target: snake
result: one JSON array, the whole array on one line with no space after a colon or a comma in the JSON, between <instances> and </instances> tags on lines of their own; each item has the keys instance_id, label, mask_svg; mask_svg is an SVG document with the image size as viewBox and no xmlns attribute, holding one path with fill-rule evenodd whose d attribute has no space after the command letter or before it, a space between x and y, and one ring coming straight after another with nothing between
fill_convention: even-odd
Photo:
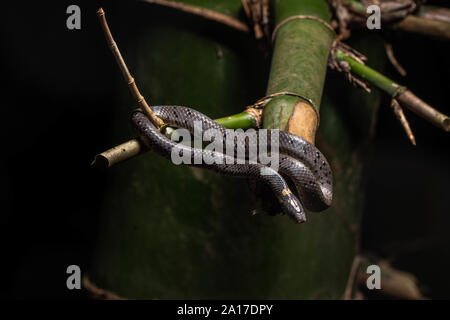
<instances>
[{"instance_id":1,"label":"snake","mask_svg":"<svg viewBox=\"0 0 450 320\"><path fill-rule=\"evenodd\" d=\"M246 155L253 144L261 145L267 145L269 150L273 141L272 136L278 138L279 165L277 170L263 164L258 159L252 161L246 157L237 162L237 151L230 155L176 142L159 131L144 113L139 109L132 112L131 119L133 125L142 140L147 147L164 157L170 159L173 152L179 152L191 160L185 165L198 167L214 171L220 174L234 177L251 179L266 184L276 197L283 212L297 223L306 222L305 208L310 211L323 211L331 205L333 194L333 177L330 165L323 154L314 145L302 138L289 132L275 129L266 130L266 134L261 134L260 130L256 130L255 140L242 138L242 132L233 132L233 139L226 139L230 131L202 113L194 109L183 106L151 106L152 111L170 127L187 129L192 135L196 135L195 124L201 124L201 133L211 129L218 130L223 137L222 142L225 148L231 147L236 151L238 147L238 141L244 141L243 147ZM216 159L213 163L199 162L194 159ZM296 194L291 191L286 179L295 185Z\"/></svg>"}]
</instances>

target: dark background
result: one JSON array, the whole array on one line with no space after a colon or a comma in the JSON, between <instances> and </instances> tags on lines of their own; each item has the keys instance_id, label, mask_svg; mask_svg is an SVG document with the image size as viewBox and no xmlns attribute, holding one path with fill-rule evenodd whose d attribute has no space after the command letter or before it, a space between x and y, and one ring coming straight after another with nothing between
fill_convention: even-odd
<instances>
[{"instance_id":1,"label":"dark background","mask_svg":"<svg viewBox=\"0 0 450 320\"><path fill-rule=\"evenodd\" d=\"M66 267L74 263L86 271L89 266L99 224L98 215L105 185L108 181L107 173L90 168L93 156L117 143L110 139L111 110L117 106L114 91L127 90L105 41L96 16L98 7L104 7L116 38L123 49L132 38L130 31L142 17L139 8L149 5L130 1L60 1L56 3L34 2L11 2L2 5L1 34L2 93L1 98L1 134L3 145L1 149L0 176L2 212L0 216L1 273L0 298L87 298L84 290L66 290ZM390 260L394 266L412 273L419 279L423 293L430 298L449 298L447 274L450 269L450 238L449 169L450 151L447 134L406 112L416 136L418 146L412 148L385 100L380 111L373 151L368 157L366 171L366 202L362 230L362 250ZM449 114L450 44L414 35L390 34L397 57L409 73L404 80L391 67L389 74L439 110ZM81 7L81 30L67 30L66 25L66 7L74 3ZM441 5L449 4L445 1L429 1Z\"/></svg>"}]
</instances>

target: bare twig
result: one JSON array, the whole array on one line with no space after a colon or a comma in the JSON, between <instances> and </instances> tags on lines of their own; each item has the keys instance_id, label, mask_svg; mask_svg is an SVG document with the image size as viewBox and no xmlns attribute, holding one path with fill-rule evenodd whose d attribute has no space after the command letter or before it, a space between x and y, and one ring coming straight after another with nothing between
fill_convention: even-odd
<instances>
[{"instance_id":1,"label":"bare twig","mask_svg":"<svg viewBox=\"0 0 450 320\"><path fill-rule=\"evenodd\" d=\"M111 33L105 17L105 12L101 7L97 13L103 30L108 44L111 50L122 73L123 77L129 88L133 96L137 103L144 113L160 131L163 127L164 129L164 124L163 120L156 116L151 109L137 87L134 79L129 71L116 43L115 42Z\"/></svg>"},{"instance_id":2,"label":"bare twig","mask_svg":"<svg viewBox=\"0 0 450 320\"><path fill-rule=\"evenodd\" d=\"M186 12L204 17L204 18L218 22L243 32L249 32L248 26L244 23L228 15L217 12L213 10L208 9L187 4L181 2L165 0L141 0L145 2L166 6L177 9Z\"/></svg>"},{"instance_id":3,"label":"bare twig","mask_svg":"<svg viewBox=\"0 0 450 320\"><path fill-rule=\"evenodd\" d=\"M434 125L442 129L448 133L450 130L450 118L446 115L442 113L435 109L413 94L410 90L406 90L395 98L402 106L407 108Z\"/></svg>"},{"instance_id":4,"label":"bare twig","mask_svg":"<svg viewBox=\"0 0 450 320\"><path fill-rule=\"evenodd\" d=\"M416 145L416 141L413 133L407 120L405 115L404 114L403 110L399 104L396 99L392 99L391 104L393 111L397 118L400 122L410 141L414 146Z\"/></svg>"},{"instance_id":5,"label":"bare twig","mask_svg":"<svg viewBox=\"0 0 450 320\"><path fill-rule=\"evenodd\" d=\"M89 280L88 276L84 275L82 279L82 282L83 288L87 290L93 299L100 300L126 300L113 292L100 288L93 283Z\"/></svg>"},{"instance_id":6,"label":"bare twig","mask_svg":"<svg viewBox=\"0 0 450 320\"><path fill-rule=\"evenodd\" d=\"M405 76L406 76L407 72L406 71L400 63L399 63L394 54L393 48L391 43L387 42L385 42L385 48L387 56L391 64L393 65L400 75Z\"/></svg>"},{"instance_id":7,"label":"bare twig","mask_svg":"<svg viewBox=\"0 0 450 320\"><path fill-rule=\"evenodd\" d=\"M264 36L268 38L270 36L269 27L269 0L241 0L242 5L245 13L251 25L253 26L255 38L260 39L264 37Z\"/></svg>"}]
</instances>

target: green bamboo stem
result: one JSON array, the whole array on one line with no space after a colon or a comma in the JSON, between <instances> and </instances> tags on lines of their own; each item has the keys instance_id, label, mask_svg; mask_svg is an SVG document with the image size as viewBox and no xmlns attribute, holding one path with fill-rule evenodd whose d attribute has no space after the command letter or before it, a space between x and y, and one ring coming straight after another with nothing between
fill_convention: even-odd
<instances>
[{"instance_id":1,"label":"green bamboo stem","mask_svg":"<svg viewBox=\"0 0 450 320\"><path fill-rule=\"evenodd\" d=\"M373 69L363 64L352 58L346 54L342 51L338 50L335 55L336 60L340 62L345 61L349 66L351 68L351 72L362 78L366 80L370 83L388 94L393 97L406 90L406 88L396 83L392 80Z\"/></svg>"},{"instance_id":2,"label":"green bamboo stem","mask_svg":"<svg viewBox=\"0 0 450 320\"><path fill-rule=\"evenodd\" d=\"M91 164L93 166L101 168L109 168L117 164L135 157L147 152L148 149L139 139L135 138L107 150L99 154L97 154ZM256 127L259 121L254 114L245 111L234 115L217 119L215 121L226 128L231 129L247 129ZM173 128L168 127L166 130L166 135L170 138L175 131Z\"/></svg>"},{"instance_id":3,"label":"green bamboo stem","mask_svg":"<svg viewBox=\"0 0 450 320\"><path fill-rule=\"evenodd\" d=\"M257 126L257 119L253 115L249 113L244 111L244 112L226 117L217 119L215 119L215 121L226 128L231 129L246 129L253 128Z\"/></svg>"},{"instance_id":4,"label":"green bamboo stem","mask_svg":"<svg viewBox=\"0 0 450 320\"><path fill-rule=\"evenodd\" d=\"M432 107L416 96L409 90L405 87L398 84L392 80L373 69L359 62L344 53L344 52L337 50L335 56L338 61L347 63L350 68L351 72L364 79L376 87L385 92L394 99L396 99L402 106L407 108L434 125L445 131L450 131L450 118Z\"/></svg>"}]
</instances>

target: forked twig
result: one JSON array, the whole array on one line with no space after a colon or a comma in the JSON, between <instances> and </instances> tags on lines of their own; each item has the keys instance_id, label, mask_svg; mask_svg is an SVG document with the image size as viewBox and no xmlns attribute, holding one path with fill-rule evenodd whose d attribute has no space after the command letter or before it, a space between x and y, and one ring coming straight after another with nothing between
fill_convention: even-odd
<instances>
[{"instance_id":1,"label":"forked twig","mask_svg":"<svg viewBox=\"0 0 450 320\"><path fill-rule=\"evenodd\" d=\"M106 20L104 11L101 7L97 12L97 13L108 44L111 50L122 73L123 77L129 88L133 97L137 103L144 113L159 130L164 130L165 124L162 119L161 119L155 115L138 89L134 79L129 71L123 58L115 41L114 40Z\"/></svg>"},{"instance_id":2,"label":"forked twig","mask_svg":"<svg viewBox=\"0 0 450 320\"><path fill-rule=\"evenodd\" d=\"M396 99L392 99L391 104L391 109L392 107L394 113L402 126L410 141L414 146L416 145L416 141L413 133L410 127L408 120L407 120L402 108Z\"/></svg>"}]
</instances>

